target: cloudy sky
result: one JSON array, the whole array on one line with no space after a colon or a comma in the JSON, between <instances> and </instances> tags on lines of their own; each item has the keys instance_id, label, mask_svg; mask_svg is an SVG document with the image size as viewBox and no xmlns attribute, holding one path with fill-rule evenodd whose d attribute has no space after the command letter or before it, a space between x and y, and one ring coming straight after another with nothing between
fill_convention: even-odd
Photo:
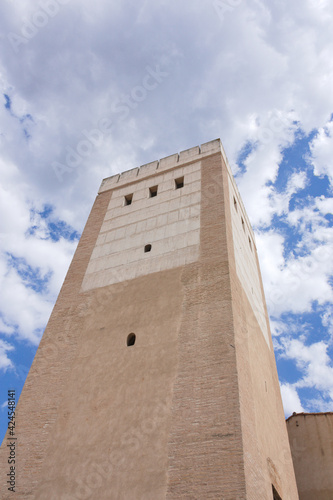
<instances>
[{"instance_id":1,"label":"cloudy sky","mask_svg":"<svg viewBox=\"0 0 333 500\"><path fill-rule=\"evenodd\" d=\"M102 178L220 137L223 143L255 232L268 304L286 416L295 411L328 411L333 409L333 261L332 257L333 112L333 5L327 0L190 0L174 1L94 0L3 0L0 7L1 45L0 78L0 218L1 230L0 275L0 430L2 439L6 426L7 389L14 388L20 392Z\"/></svg>"}]
</instances>

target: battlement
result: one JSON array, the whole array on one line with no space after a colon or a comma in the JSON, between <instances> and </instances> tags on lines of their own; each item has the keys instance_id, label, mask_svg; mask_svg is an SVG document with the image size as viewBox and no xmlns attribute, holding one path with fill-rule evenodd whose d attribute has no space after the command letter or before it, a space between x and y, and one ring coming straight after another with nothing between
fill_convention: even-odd
<instances>
[{"instance_id":1,"label":"battlement","mask_svg":"<svg viewBox=\"0 0 333 500\"><path fill-rule=\"evenodd\" d=\"M197 161L214 154L221 152L227 165L228 163L220 138L212 141L205 143L200 146L196 146L180 152L132 169L103 179L99 191L101 193L122 185L132 182L135 182L159 172L168 170L190 162Z\"/></svg>"}]
</instances>

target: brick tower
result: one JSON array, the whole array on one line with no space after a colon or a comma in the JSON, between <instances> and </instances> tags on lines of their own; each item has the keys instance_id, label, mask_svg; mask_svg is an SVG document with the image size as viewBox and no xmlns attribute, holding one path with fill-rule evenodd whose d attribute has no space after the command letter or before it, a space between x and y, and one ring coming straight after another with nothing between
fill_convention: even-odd
<instances>
[{"instance_id":1,"label":"brick tower","mask_svg":"<svg viewBox=\"0 0 333 500\"><path fill-rule=\"evenodd\" d=\"M108 178L103 181L27 379L16 412L17 445L16 498L71 500L79 499L118 500L206 499L241 500L297 500L297 493L254 237L220 141L216 140ZM7 490L7 435L0 453L1 477L0 498L14 498Z\"/></svg>"}]
</instances>

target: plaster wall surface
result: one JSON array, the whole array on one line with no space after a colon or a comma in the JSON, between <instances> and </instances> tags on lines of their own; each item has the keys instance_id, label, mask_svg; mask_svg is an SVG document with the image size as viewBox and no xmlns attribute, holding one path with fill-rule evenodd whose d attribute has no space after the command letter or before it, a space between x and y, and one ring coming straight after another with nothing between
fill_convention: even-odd
<instances>
[{"instance_id":1,"label":"plaster wall surface","mask_svg":"<svg viewBox=\"0 0 333 500\"><path fill-rule=\"evenodd\" d=\"M110 202L82 284L82 291L103 286L191 263L198 259L199 253L201 178L201 161L161 173L157 169L154 176L113 190ZM175 180L184 177L184 188L176 189ZM157 196L150 197L150 188L157 186ZM125 205L125 196L132 195L131 205ZM145 244L152 244L151 252L144 253Z\"/></svg>"},{"instance_id":2,"label":"plaster wall surface","mask_svg":"<svg viewBox=\"0 0 333 500\"><path fill-rule=\"evenodd\" d=\"M300 500L331 500L333 496L333 413L330 412L326 413L302 413L293 415L287 419L287 426L289 437Z\"/></svg>"},{"instance_id":3,"label":"plaster wall surface","mask_svg":"<svg viewBox=\"0 0 333 500\"><path fill-rule=\"evenodd\" d=\"M256 256L256 247L253 233L251 228L242 203L233 179L229 173L228 179L229 187L230 212L231 216L236 268L237 275L243 287L262 332L268 346L270 348L267 318L264 304L265 300L260 280L260 273Z\"/></svg>"}]
</instances>

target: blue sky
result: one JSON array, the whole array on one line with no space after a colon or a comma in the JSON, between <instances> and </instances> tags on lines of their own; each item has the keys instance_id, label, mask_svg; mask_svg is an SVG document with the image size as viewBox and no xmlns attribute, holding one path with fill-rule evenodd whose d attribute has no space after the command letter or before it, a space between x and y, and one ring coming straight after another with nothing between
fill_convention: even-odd
<instances>
[{"instance_id":1,"label":"blue sky","mask_svg":"<svg viewBox=\"0 0 333 500\"><path fill-rule=\"evenodd\" d=\"M255 232L271 324L286 417L294 411L333 411L333 261L332 257L333 111L333 40L332 35L333 7L328 0L277 1L185 0L181 2L123 1L51 0L47 2L3 0L0 8L1 42L0 79L0 212L1 236L0 259L0 438L5 433L7 390L13 388L20 392L102 178L220 137L222 141Z\"/></svg>"}]
</instances>

